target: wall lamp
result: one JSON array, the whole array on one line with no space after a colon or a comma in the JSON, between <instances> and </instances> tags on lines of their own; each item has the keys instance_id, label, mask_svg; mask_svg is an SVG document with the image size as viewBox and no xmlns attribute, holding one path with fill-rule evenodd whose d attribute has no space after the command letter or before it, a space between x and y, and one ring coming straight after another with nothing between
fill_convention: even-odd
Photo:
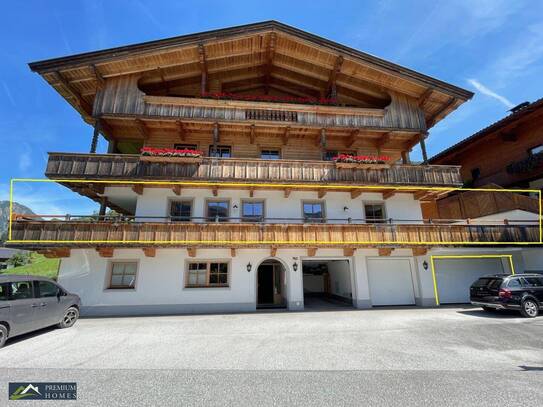
<instances>
[{"instance_id":1,"label":"wall lamp","mask_svg":"<svg viewBox=\"0 0 543 407\"><path fill-rule=\"evenodd\" d=\"M424 261L423 264L422 263L424 269L427 270L428 270L428 266L429 266L427 261Z\"/></svg>"},{"instance_id":2,"label":"wall lamp","mask_svg":"<svg viewBox=\"0 0 543 407\"><path fill-rule=\"evenodd\" d=\"M296 272L298 268L298 266L297 262L294 262L293 265L293 270Z\"/></svg>"},{"instance_id":3,"label":"wall lamp","mask_svg":"<svg viewBox=\"0 0 543 407\"><path fill-rule=\"evenodd\" d=\"M246 267L247 268L247 272L251 272L252 268L252 264L249 262Z\"/></svg>"},{"instance_id":4,"label":"wall lamp","mask_svg":"<svg viewBox=\"0 0 543 407\"><path fill-rule=\"evenodd\" d=\"M346 211L350 209L346 206L344 206L343 210Z\"/></svg>"}]
</instances>

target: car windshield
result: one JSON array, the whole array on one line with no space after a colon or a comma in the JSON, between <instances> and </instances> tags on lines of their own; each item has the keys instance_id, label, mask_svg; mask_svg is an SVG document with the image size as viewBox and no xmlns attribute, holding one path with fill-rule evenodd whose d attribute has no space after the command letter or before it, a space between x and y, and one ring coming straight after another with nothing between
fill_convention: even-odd
<instances>
[{"instance_id":1,"label":"car windshield","mask_svg":"<svg viewBox=\"0 0 543 407\"><path fill-rule=\"evenodd\" d=\"M500 286L503 280L504 279L498 278L480 278L480 279L476 281L473 285L475 287L479 287L496 288Z\"/></svg>"}]
</instances>

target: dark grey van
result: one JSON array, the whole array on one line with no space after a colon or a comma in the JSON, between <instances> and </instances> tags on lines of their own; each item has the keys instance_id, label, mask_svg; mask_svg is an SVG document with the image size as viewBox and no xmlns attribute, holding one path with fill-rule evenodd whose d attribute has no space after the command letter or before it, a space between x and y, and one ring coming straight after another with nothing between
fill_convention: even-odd
<instances>
[{"instance_id":1,"label":"dark grey van","mask_svg":"<svg viewBox=\"0 0 543 407\"><path fill-rule=\"evenodd\" d=\"M71 327L79 317L80 299L77 295L69 293L54 281L50 279L35 276L21 275L0 275L0 348L4 345L5 341L9 338L53 325L63 328Z\"/></svg>"}]
</instances>

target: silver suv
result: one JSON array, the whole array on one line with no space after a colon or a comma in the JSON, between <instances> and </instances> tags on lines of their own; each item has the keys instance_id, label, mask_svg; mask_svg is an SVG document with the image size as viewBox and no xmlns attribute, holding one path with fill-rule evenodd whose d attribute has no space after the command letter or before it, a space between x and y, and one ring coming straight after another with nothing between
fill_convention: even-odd
<instances>
[{"instance_id":1,"label":"silver suv","mask_svg":"<svg viewBox=\"0 0 543 407\"><path fill-rule=\"evenodd\" d=\"M69 293L54 281L50 279L35 276L21 275L0 275L0 349L7 339L19 335L53 325L63 328L71 327L79 317L80 301L79 296Z\"/></svg>"}]
</instances>

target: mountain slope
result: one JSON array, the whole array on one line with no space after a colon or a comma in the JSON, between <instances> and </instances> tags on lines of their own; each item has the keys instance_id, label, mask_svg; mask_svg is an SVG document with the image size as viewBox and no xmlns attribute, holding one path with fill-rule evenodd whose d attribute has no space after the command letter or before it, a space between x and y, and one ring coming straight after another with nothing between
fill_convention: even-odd
<instances>
[{"instance_id":1,"label":"mountain slope","mask_svg":"<svg viewBox=\"0 0 543 407\"><path fill-rule=\"evenodd\" d=\"M9 219L9 214L10 206L9 201L0 201L0 241L3 241L7 239L7 234ZM31 209L23 205L13 201L13 212L19 214L28 214L33 215L34 213Z\"/></svg>"}]
</instances>

